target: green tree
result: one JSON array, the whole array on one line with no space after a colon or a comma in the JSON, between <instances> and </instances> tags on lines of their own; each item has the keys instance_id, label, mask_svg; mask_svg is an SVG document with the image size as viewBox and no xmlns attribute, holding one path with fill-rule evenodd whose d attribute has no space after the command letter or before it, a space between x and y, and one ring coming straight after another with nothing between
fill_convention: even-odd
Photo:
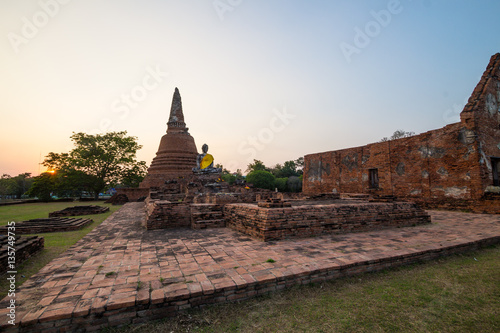
<instances>
[{"instance_id":1,"label":"green tree","mask_svg":"<svg viewBox=\"0 0 500 333\"><path fill-rule=\"evenodd\" d=\"M88 191L94 194L96 200L100 192L110 185L115 185L122 182L136 185L145 174L146 162L137 162L136 157L136 151L143 147L137 143L137 138L128 136L126 131L92 135L84 133L74 133L71 137L75 147L70 153L49 153L42 164L52 170L56 170L63 183L56 186L56 190Z\"/></svg>"},{"instance_id":2,"label":"green tree","mask_svg":"<svg viewBox=\"0 0 500 333\"><path fill-rule=\"evenodd\" d=\"M293 176L299 176L300 174L298 170L297 171L297 166L296 161L290 160L291 161L287 161L282 165L278 163L270 170L276 178L287 178Z\"/></svg>"},{"instance_id":3,"label":"green tree","mask_svg":"<svg viewBox=\"0 0 500 333\"><path fill-rule=\"evenodd\" d=\"M254 162L249 164L246 171L249 173L256 171L269 171L262 161L254 159Z\"/></svg>"},{"instance_id":4,"label":"green tree","mask_svg":"<svg viewBox=\"0 0 500 333\"><path fill-rule=\"evenodd\" d=\"M24 193L30 188L33 181L30 173L22 173L15 177L11 177L10 175L6 174L2 175L0 179L0 197L6 197L21 198Z\"/></svg>"},{"instance_id":5,"label":"green tree","mask_svg":"<svg viewBox=\"0 0 500 333\"><path fill-rule=\"evenodd\" d=\"M296 166L297 173L300 175L304 174L303 173L304 163L304 157L299 157L294 161Z\"/></svg>"},{"instance_id":6,"label":"green tree","mask_svg":"<svg viewBox=\"0 0 500 333\"><path fill-rule=\"evenodd\" d=\"M277 178L283 178L283 166L280 164L278 163L270 169L270 172Z\"/></svg>"},{"instance_id":7,"label":"green tree","mask_svg":"<svg viewBox=\"0 0 500 333\"><path fill-rule=\"evenodd\" d=\"M139 187L140 184L144 179L147 173L147 167L145 161L140 161L133 165L128 169L124 171L121 181L121 185L125 187Z\"/></svg>"},{"instance_id":8,"label":"green tree","mask_svg":"<svg viewBox=\"0 0 500 333\"><path fill-rule=\"evenodd\" d=\"M15 197L19 199L20 198L28 191L31 186L33 179L31 176L31 173L23 173L13 178L15 182L15 186L14 193Z\"/></svg>"},{"instance_id":9,"label":"green tree","mask_svg":"<svg viewBox=\"0 0 500 333\"><path fill-rule=\"evenodd\" d=\"M263 170L257 170L251 172L247 175L246 180L249 183L253 184L255 187L260 188L273 190L275 187L275 180L276 178L271 172Z\"/></svg>"},{"instance_id":10,"label":"green tree","mask_svg":"<svg viewBox=\"0 0 500 333\"><path fill-rule=\"evenodd\" d=\"M11 176L7 174L3 174L0 179L0 197L5 198L12 196L16 185L14 180Z\"/></svg>"},{"instance_id":11,"label":"green tree","mask_svg":"<svg viewBox=\"0 0 500 333\"><path fill-rule=\"evenodd\" d=\"M27 193L30 196L36 196L39 200L43 201L47 201L51 200L51 195L56 189L56 182L57 176L55 173L45 172L34 178L33 183Z\"/></svg>"},{"instance_id":12,"label":"green tree","mask_svg":"<svg viewBox=\"0 0 500 333\"><path fill-rule=\"evenodd\" d=\"M298 176L297 169L295 162L296 161L285 161L283 167L282 171L283 173L283 177L287 177Z\"/></svg>"}]
</instances>

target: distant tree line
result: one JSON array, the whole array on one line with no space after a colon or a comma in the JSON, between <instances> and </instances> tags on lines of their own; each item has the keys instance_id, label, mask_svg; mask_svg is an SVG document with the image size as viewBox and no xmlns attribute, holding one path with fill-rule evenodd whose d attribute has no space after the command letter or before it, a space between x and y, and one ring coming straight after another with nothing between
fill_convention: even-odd
<instances>
[{"instance_id":1,"label":"distant tree line","mask_svg":"<svg viewBox=\"0 0 500 333\"><path fill-rule=\"evenodd\" d=\"M53 196L64 197L74 197L91 196L95 199L104 191L112 187L138 187L140 182L144 179L147 169L145 161L136 161L136 153L141 147L137 142L137 137L127 136L126 131L92 135L81 133L74 133L71 137L75 148L68 153L58 153L50 152L41 164L48 170L33 178L28 172L14 177L4 174L0 179L0 199L18 199L24 196L36 197L44 201L50 200Z\"/></svg>"},{"instance_id":2,"label":"distant tree line","mask_svg":"<svg viewBox=\"0 0 500 333\"><path fill-rule=\"evenodd\" d=\"M20 199L32 185L34 180L30 173L22 173L17 176L13 177L7 174L3 174L0 179L0 199Z\"/></svg>"},{"instance_id":3,"label":"distant tree line","mask_svg":"<svg viewBox=\"0 0 500 333\"><path fill-rule=\"evenodd\" d=\"M277 164L272 167L267 167L261 160L255 160L248 165L246 172L248 172L246 177L243 176L241 170L239 168L236 173L232 173L225 169L224 168L222 178L230 184L235 183L244 179L248 183L253 184L254 187L272 190L278 189L281 192L300 192L302 189L302 178L304 162L303 157L297 158L299 159L287 161L282 164ZM223 167L219 165L218 167Z\"/></svg>"}]
</instances>

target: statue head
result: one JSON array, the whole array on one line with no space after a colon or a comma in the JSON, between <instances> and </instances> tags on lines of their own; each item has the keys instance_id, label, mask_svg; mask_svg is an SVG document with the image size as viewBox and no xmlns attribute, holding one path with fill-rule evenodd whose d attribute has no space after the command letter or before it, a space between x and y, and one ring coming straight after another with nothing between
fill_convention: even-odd
<instances>
[{"instance_id":1,"label":"statue head","mask_svg":"<svg viewBox=\"0 0 500 333\"><path fill-rule=\"evenodd\" d=\"M203 144L202 149L203 153L205 153L206 154L208 150L208 145L207 144Z\"/></svg>"}]
</instances>

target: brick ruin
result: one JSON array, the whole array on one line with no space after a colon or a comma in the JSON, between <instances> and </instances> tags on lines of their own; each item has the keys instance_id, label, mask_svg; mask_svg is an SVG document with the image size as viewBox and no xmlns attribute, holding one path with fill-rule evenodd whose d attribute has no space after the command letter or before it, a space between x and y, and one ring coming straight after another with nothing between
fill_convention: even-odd
<instances>
[{"instance_id":1,"label":"brick ruin","mask_svg":"<svg viewBox=\"0 0 500 333\"><path fill-rule=\"evenodd\" d=\"M93 219L83 218L77 218L55 217L51 217L47 218L40 218L19 222L16 225L16 234L33 234L44 233L61 232L72 231L81 229L90 224L93 223ZM0 234L7 234L8 229L5 225L0 228Z\"/></svg>"},{"instance_id":2,"label":"brick ruin","mask_svg":"<svg viewBox=\"0 0 500 333\"><path fill-rule=\"evenodd\" d=\"M336 202L330 202L313 204L301 202L294 202L290 207L276 208L264 208L254 204L229 204L224 207L228 227L246 234L263 241L270 241L293 238L312 237L327 234L337 234L375 230L393 227L415 226L431 222L430 217L426 212L414 203L407 202L375 203L362 201L356 202L340 200Z\"/></svg>"},{"instance_id":3,"label":"brick ruin","mask_svg":"<svg viewBox=\"0 0 500 333\"><path fill-rule=\"evenodd\" d=\"M147 217L143 224L148 229L157 229L187 227L198 229L210 227L221 227L225 225L224 220L220 218L222 214L222 206L227 203L242 202L254 202L257 194L270 196L271 191L261 190L250 190L242 186L230 186L220 178L220 170L211 167L209 171L196 170L198 154L194 139L189 133L184 120L181 97L178 89L176 87L172 100L172 104L167 125L167 132L161 139L158 151L149 168L147 175L136 192L147 191L146 205ZM118 193L135 196L134 189L125 189Z\"/></svg>"},{"instance_id":4,"label":"brick ruin","mask_svg":"<svg viewBox=\"0 0 500 333\"><path fill-rule=\"evenodd\" d=\"M499 181L500 165L500 54L495 54L491 59L480 81L474 90L460 116L461 121L442 128L406 138L375 143L359 147L306 155L303 182L303 190L306 195L325 193L363 193L375 196L393 196L418 202L427 208L451 208L483 213L500 213L500 185Z\"/></svg>"},{"instance_id":5,"label":"brick ruin","mask_svg":"<svg viewBox=\"0 0 500 333\"><path fill-rule=\"evenodd\" d=\"M150 166L146 177L140 185L141 188L149 188L155 186L162 186L166 181L180 177L192 175L192 168L196 166L196 160L198 153L194 139L189 133L184 118L181 96L177 87L175 90L172 101L169 119L167 123L167 132L161 139L157 153Z\"/></svg>"},{"instance_id":6,"label":"brick ruin","mask_svg":"<svg viewBox=\"0 0 500 333\"><path fill-rule=\"evenodd\" d=\"M95 205L88 205L84 206L78 206L68 207L62 210L51 212L49 213L49 217L60 217L73 216L88 215L99 214L104 213L109 211L108 207L99 206Z\"/></svg>"},{"instance_id":7,"label":"brick ruin","mask_svg":"<svg viewBox=\"0 0 500 333\"><path fill-rule=\"evenodd\" d=\"M44 249L44 238L37 236L15 236L15 260L16 268L21 263L38 252ZM9 240L8 236L0 234L0 275L5 273L10 270L8 264L9 260L8 256Z\"/></svg>"},{"instance_id":8,"label":"brick ruin","mask_svg":"<svg viewBox=\"0 0 500 333\"><path fill-rule=\"evenodd\" d=\"M367 201L339 200L339 195L320 195L315 198L322 201L303 201L302 195L281 193L251 188L241 185L230 186L220 178L220 169L213 168L213 157L207 154L208 146L204 145L202 154L197 153L193 138L187 131L179 91L175 89L168 124L167 134L162 137L158 151L141 186L149 189L149 196L145 199L146 216L142 223L146 229L185 228L199 229L229 227L263 241L300 237L307 237L330 233L341 233L372 230L390 227L410 226L430 222L430 216L413 203L400 202L372 203ZM209 156L210 167L200 169L200 162Z\"/></svg>"}]
</instances>

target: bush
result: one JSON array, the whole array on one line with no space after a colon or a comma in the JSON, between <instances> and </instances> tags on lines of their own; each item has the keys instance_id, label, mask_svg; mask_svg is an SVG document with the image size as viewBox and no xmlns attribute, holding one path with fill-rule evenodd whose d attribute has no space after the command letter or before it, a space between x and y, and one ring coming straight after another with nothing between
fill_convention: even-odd
<instances>
[{"instance_id":1,"label":"bush","mask_svg":"<svg viewBox=\"0 0 500 333\"><path fill-rule=\"evenodd\" d=\"M273 190L275 188L275 184L276 178L274 175L267 171L259 170L255 170L257 171L253 171L247 175L246 181L254 185L254 187L265 189Z\"/></svg>"},{"instance_id":2,"label":"bush","mask_svg":"<svg viewBox=\"0 0 500 333\"><path fill-rule=\"evenodd\" d=\"M275 182L275 186L278 190L278 191L282 192L286 192L288 190L287 186L287 182L288 178L284 177L286 178L277 178Z\"/></svg>"},{"instance_id":3,"label":"bush","mask_svg":"<svg viewBox=\"0 0 500 333\"><path fill-rule=\"evenodd\" d=\"M230 185L233 185L235 182L237 178L237 177L231 174L225 174L221 176L222 179Z\"/></svg>"}]
</instances>

